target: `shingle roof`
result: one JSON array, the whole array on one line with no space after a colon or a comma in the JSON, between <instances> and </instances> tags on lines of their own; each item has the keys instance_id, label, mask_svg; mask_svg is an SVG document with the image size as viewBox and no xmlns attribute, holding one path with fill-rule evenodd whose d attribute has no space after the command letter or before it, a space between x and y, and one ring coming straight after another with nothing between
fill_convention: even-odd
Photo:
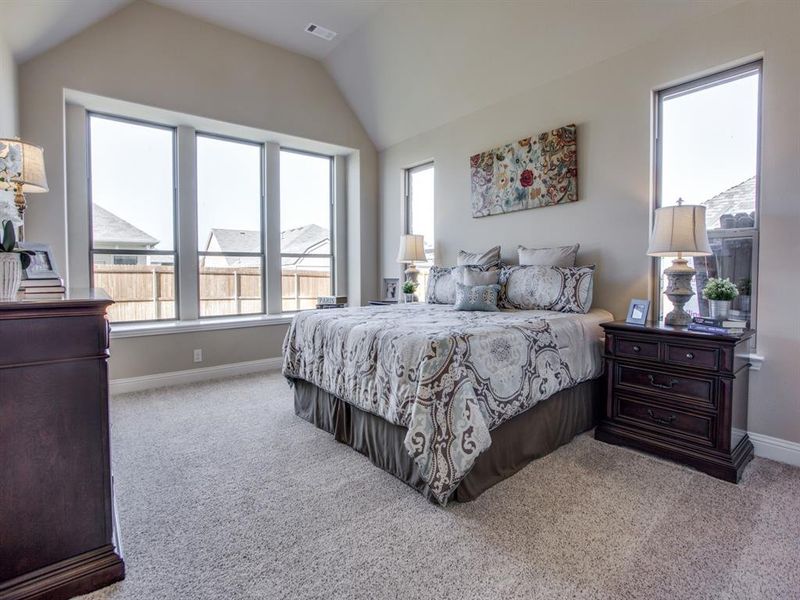
<instances>
[{"instance_id":1,"label":"shingle roof","mask_svg":"<svg viewBox=\"0 0 800 600\"><path fill-rule=\"evenodd\" d=\"M720 218L723 214L750 213L755 210L756 177L754 176L724 191L703 203L706 207L706 229L721 229Z\"/></svg>"},{"instance_id":2,"label":"shingle roof","mask_svg":"<svg viewBox=\"0 0 800 600\"><path fill-rule=\"evenodd\" d=\"M315 224L311 224L281 232L281 252L291 254L302 254L316 251L322 253L327 253L328 249L323 247L329 243L329 230ZM224 253L235 252L260 252L260 232L251 230L239 230L212 228L206 246L206 250L210 250L212 242L215 238L219 248L214 250ZM229 264L237 264L241 261L235 257L227 257ZM282 263L291 262L296 262L296 259L286 258Z\"/></svg>"},{"instance_id":3,"label":"shingle roof","mask_svg":"<svg viewBox=\"0 0 800 600\"><path fill-rule=\"evenodd\" d=\"M93 228L93 240L97 242L124 245L133 244L147 246L155 246L160 241L99 205L93 202L92 222Z\"/></svg>"}]
</instances>

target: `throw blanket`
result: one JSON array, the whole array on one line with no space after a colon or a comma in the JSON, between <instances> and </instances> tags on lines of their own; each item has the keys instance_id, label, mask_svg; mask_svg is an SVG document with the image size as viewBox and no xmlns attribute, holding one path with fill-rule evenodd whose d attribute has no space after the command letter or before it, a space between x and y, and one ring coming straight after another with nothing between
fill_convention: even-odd
<instances>
[{"instance_id":1,"label":"throw blanket","mask_svg":"<svg viewBox=\"0 0 800 600\"><path fill-rule=\"evenodd\" d=\"M415 304L405 305L309 311L295 315L283 344L283 373L288 379L301 378L352 404L409 430L404 443L436 500L442 504L470 470L477 457L491 445L490 430L555 393L577 383L561 355L549 323L541 318L520 318L512 312L482 313L456 311L448 306Z\"/></svg>"}]
</instances>

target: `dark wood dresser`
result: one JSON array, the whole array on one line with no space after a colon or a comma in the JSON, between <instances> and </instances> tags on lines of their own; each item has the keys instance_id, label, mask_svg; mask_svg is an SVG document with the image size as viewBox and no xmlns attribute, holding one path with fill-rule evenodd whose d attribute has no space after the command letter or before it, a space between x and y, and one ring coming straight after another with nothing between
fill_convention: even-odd
<instances>
[{"instance_id":1,"label":"dark wood dresser","mask_svg":"<svg viewBox=\"0 0 800 600\"><path fill-rule=\"evenodd\" d=\"M44 598L58 600L86 593L124 578L124 565L117 535L110 464L107 361L109 340L106 310L112 301L101 291L71 291L65 299L0 302L0 498L0 600Z\"/></svg>"},{"instance_id":2,"label":"dark wood dresser","mask_svg":"<svg viewBox=\"0 0 800 600\"><path fill-rule=\"evenodd\" d=\"M596 440L638 448L691 466L718 478L737 483L745 466L753 458L753 446L747 435L748 380L749 372L748 352L753 330L740 335L714 335L654 324L642 326L618 322L604 323L607 390L605 416L595 431Z\"/></svg>"}]
</instances>

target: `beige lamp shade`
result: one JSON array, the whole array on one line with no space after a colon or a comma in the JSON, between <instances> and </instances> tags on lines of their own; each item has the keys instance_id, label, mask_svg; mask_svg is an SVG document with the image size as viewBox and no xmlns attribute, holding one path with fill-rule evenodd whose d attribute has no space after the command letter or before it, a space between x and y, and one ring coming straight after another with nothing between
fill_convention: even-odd
<instances>
[{"instance_id":1,"label":"beige lamp shade","mask_svg":"<svg viewBox=\"0 0 800 600\"><path fill-rule=\"evenodd\" d=\"M6 178L0 185L7 189L15 189L18 184L22 184L21 191L25 193L41 193L49 191L46 177L43 151L41 147L16 139L0 139L0 145L6 156Z\"/></svg>"},{"instance_id":2,"label":"beige lamp shade","mask_svg":"<svg viewBox=\"0 0 800 600\"><path fill-rule=\"evenodd\" d=\"M399 249L397 257L397 262L404 263L411 263L419 261L425 261L426 259L424 248L424 240L422 235L414 234L401 235Z\"/></svg>"},{"instance_id":3,"label":"beige lamp shade","mask_svg":"<svg viewBox=\"0 0 800 600\"><path fill-rule=\"evenodd\" d=\"M706 212L706 207L698 205L682 205L680 199L678 205L656 209L654 226L649 242L648 255L660 257L681 255L686 256L706 256L712 254L707 235L705 222Z\"/></svg>"}]
</instances>

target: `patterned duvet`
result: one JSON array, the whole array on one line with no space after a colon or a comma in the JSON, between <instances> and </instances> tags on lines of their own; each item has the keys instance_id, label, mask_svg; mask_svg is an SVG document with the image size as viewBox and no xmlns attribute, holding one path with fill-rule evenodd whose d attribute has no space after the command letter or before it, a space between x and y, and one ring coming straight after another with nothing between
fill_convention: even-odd
<instances>
[{"instance_id":1,"label":"patterned duvet","mask_svg":"<svg viewBox=\"0 0 800 600\"><path fill-rule=\"evenodd\" d=\"M470 470L477 457L491 445L490 430L559 391L601 374L600 347L597 324L612 317L606 311L593 311L586 315L568 315L545 311L461 312L448 305L404 304L302 312L295 316L283 344L283 374L290 379L303 379L361 409L409 429L404 443L436 500L443 504Z\"/></svg>"}]
</instances>

